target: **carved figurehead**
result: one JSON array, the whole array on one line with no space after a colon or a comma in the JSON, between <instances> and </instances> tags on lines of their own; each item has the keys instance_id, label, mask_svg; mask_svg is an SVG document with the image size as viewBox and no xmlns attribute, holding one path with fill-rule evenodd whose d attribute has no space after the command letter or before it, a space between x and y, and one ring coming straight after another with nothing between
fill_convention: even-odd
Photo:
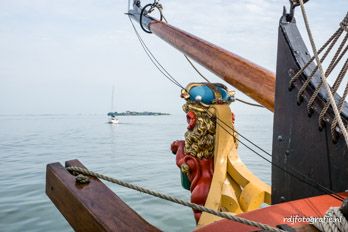
<instances>
[{"instance_id":1,"label":"carved figurehead","mask_svg":"<svg viewBox=\"0 0 348 232\"><path fill-rule=\"evenodd\" d=\"M234 127L234 116L229 107L234 98L234 91L229 91L223 84L201 83L191 83L182 91L181 96L187 102L183 105L183 109L186 115L188 125L185 135L185 140L180 140L174 141L171 145L171 150L176 156L176 164L180 169L182 186L186 189L191 191L191 202L202 205L212 209L217 210L235 213L239 213L257 208L264 202L270 203L270 187L262 182L249 171L247 169L237 155L237 137ZM194 216L198 225L205 225L220 219L215 216L197 211L194 211Z\"/></svg>"},{"instance_id":2,"label":"carved figurehead","mask_svg":"<svg viewBox=\"0 0 348 232\"><path fill-rule=\"evenodd\" d=\"M214 172L214 153L216 134L216 129L217 121L214 110L209 107L215 104L227 105L232 101L233 93L228 91L225 86L218 84L213 84L193 83L188 85L186 89L182 91L181 97L186 100L186 104L183 105L183 109L186 114L188 126L185 135L185 141L177 141L173 142L171 148L172 152L176 154L176 164L181 169L182 181L183 187L191 191L191 202L202 205L206 202ZM202 212L194 211L195 218L198 223ZM232 123L232 116L230 120Z\"/></svg>"}]
</instances>

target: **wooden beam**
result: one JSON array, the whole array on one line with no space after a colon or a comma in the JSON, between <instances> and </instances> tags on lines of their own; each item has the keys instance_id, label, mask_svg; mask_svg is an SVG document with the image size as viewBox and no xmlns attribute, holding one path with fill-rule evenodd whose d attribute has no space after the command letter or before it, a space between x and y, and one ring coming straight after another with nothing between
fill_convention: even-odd
<instances>
[{"instance_id":1,"label":"wooden beam","mask_svg":"<svg viewBox=\"0 0 348 232\"><path fill-rule=\"evenodd\" d=\"M75 231L93 232L104 231L159 231L158 229L147 222L125 203L103 183L96 178L90 177L90 184L79 184L75 182L75 177L68 172L60 163L47 164L46 175L46 193L51 200L60 211ZM84 167L78 160L67 161L65 166L75 166Z\"/></svg>"},{"instance_id":2,"label":"wooden beam","mask_svg":"<svg viewBox=\"0 0 348 232\"><path fill-rule=\"evenodd\" d=\"M184 31L174 27L166 23L155 20L152 20L148 26L152 32L167 42L199 63L236 88L273 112L274 110L275 84L275 74L235 54Z\"/></svg>"}]
</instances>

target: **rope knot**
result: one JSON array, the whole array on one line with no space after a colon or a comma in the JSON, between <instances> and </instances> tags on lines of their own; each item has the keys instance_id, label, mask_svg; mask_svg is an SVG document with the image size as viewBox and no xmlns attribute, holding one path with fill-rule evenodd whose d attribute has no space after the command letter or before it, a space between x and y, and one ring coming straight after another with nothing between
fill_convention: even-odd
<instances>
[{"instance_id":1,"label":"rope knot","mask_svg":"<svg viewBox=\"0 0 348 232\"><path fill-rule=\"evenodd\" d=\"M84 175L80 174L78 174L75 178L77 183L82 184L88 184L90 181L88 177Z\"/></svg>"}]
</instances>

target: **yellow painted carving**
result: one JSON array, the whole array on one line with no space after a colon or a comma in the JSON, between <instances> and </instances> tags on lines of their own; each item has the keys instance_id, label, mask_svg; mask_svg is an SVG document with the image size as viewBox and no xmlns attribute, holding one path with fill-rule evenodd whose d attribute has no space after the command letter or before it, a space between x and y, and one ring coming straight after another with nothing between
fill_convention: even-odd
<instances>
[{"instance_id":1,"label":"yellow painted carving","mask_svg":"<svg viewBox=\"0 0 348 232\"><path fill-rule=\"evenodd\" d=\"M242 191L239 185L228 175L224 183L222 190L221 205L220 209L222 210L220 211L228 212L241 213L243 212L238 201L240 197Z\"/></svg>"},{"instance_id":2,"label":"yellow painted carving","mask_svg":"<svg viewBox=\"0 0 348 232\"><path fill-rule=\"evenodd\" d=\"M216 128L214 154L214 172L211 185L205 206L212 209L237 214L259 208L262 203L270 204L271 200L271 187L252 174L239 158L237 151L236 137L234 137L235 133L231 128L233 128L231 110L227 104L223 104L221 105L213 105L209 108L209 112L216 116ZM221 218L203 212L197 226L200 227L221 219Z\"/></svg>"}]
</instances>

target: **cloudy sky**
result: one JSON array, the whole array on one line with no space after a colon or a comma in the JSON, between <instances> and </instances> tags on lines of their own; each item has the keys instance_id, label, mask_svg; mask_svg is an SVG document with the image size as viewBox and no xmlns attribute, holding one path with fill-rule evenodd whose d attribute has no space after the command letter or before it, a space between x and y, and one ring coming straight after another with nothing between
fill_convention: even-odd
<instances>
[{"instance_id":1,"label":"cloudy sky","mask_svg":"<svg viewBox=\"0 0 348 232\"><path fill-rule=\"evenodd\" d=\"M127 0L0 0L0 114L83 113L104 113L110 110L112 85L116 85L116 110L147 110L180 113L182 101L179 97L179 89L162 77L149 61L140 46L133 32L128 19L124 14L127 8ZM240 55L273 71L275 71L277 38L277 26L283 5L288 5L288 0L237 0L233 1L211 0L190 1L182 0L160 0L165 8L164 12L170 23ZM312 0L306 5L316 40L319 46L336 28L339 22L347 12L347 0ZM185 86L188 82L201 80L184 59L182 54L154 36L142 33L145 40L163 65ZM216 76L202 69L211 81L220 81ZM298 10L297 14L300 28L304 33L302 19ZM236 105L236 110L244 110L243 106ZM237 94L242 98L248 99L241 94Z\"/></svg>"}]
</instances>

